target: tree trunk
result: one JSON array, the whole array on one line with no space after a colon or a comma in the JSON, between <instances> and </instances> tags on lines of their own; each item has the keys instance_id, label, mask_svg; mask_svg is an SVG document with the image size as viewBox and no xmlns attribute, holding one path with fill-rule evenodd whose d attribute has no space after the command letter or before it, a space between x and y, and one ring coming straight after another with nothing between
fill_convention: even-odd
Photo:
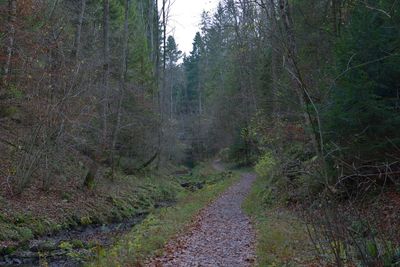
<instances>
[{"instance_id":1,"label":"tree trunk","mask_svg":"<svg viewBox=\"0 0 400 267\"><path fill-rule=\"evenodd\" d=\"M161 94L160 113L161 119L163 119L163 112L165 108L165 104L166 86L166 39L167 41L166 34L167 34L166 29L167 20L166 15L167 10L166 9L167 0L163 0L162 11L162 30L163 28L162 37L163 60L162 65L162 86L161 91L160 89Z\"/></svg>"},{"instance_id":2,"label":"tree trunk","mask_svg":"<svg viewBox=\"0 0 400 267\"><path fill-rule=\"evenodd\" d=\"M15 27L17 11L17 1L15 0L9 0L9 8L8 13L9 11L8 28L8 43L6 56L6 60L4 68L4 75L3 80L4 84L7 84L11 70L11 62L14 48L15 36ZM1 88L0 91L0 95L4 94L3 93Z\"/></svg>"},{"instance_id":3,"label":"tree trunk","mask_svg":"<svg viewBox=\"0 0 400 267\"><path fill-rule=\"evenodd\" d=\"M203 109L202 96L202 92L200 84L198 87L199 93L199 115L202 115L203 113Z\"/></svg>"},{"instance_id":4,"label":"tree trunk","mask_svg":"<svg viewBox=\"0 0 400 267\"><path fill-rule=\"evenodd\" d=\"M166 52L165 54L166 48L166 6L167 0L163 0L162 5L162 31L163 36L162 40L163 52L162 78L162 83L161 88L158 88L158 105L160 116L159 126L158 133L158 149L157 168L160 166L162 153L163 127L164 116L163 112L164 104L163 97L164 99L164 93L166 85ZM159 64L159 57L160 59L159 55L157 60Z\"/></svg>"},{"instance_id":5,"label":"tree trunk","mask_svg":"<svg viewBox=\"0 0 400 267\"><path fill-rule=\"evenodd\" d=\"M79 59L80 55L81 43L81 38L82 26L85 12L86 4L86 0L81 0L81 5L78 19L76 27L75 38L74 46L72 52L72 59L76 60Z\"/></svg>"},{"instance_id":6,"label":"tree trunk","mask_svg":"<svg viewBox=\"0 0 400 267\"><path fill-rule=\"evenodd\" d=\"M108 127L108 123L107 118L108 112L109 78L110 71L109 69L110 65L109 58L110 49L109 44L109 0L103 0L103 88L102 111L102 124L103 122L102 129L102 144L106 149L107 145Z\"/></svg>"},{"instance_id":7,"label":"tree trunk","mask_svg":"<svg viewBox=\"0 0 400 267\"><path fill-rule=\"evenodd\" d=\"M174 74L173 72L170 78L169 76L169 81L170 85L169 83L170 91L169 89L170 97L170 119L172 120L174 116L173 117L174 113L174 106L173 89L173 78L174 80L173 75ZM174 71L172 67L171 66L170 71Z\"/></svg>"},{"instance_id":8,"label":"tree trunk","mask_svg":"<svg viewBox=\"0 0 400 267\"><path fill-rule=\"evenodd\" d=\"M155 63L154 64L153 66L154 68L154 74L156 74L158 66L157 58L158 48L158 41L159 41L157 36L158 30L158 8L157 1L155 0L150 0L150 4L148 12L149 12L148 17L148 24L149 26L148 31L150 50L150 54L151 62Z\"/></svg>"},{"instance_id":9,"label":"tree trunk","mask_svg":"<svg viewBox=\"0 0 400 267\"><path fill-rule=\"evenodd\" d=\"M130 0L125 0L125 17L124 21L123 40L121 59L120 84L120 92L118 104L117 121L114 130L111 150L112 152L111 158L112 164L112 171L114 177L115 169L115 153L116 145L118 138L119 131L121 123L122 109L122 102L123 102L126 84L127 62L128 39L129 23L129 16Z\"/></svg>"},{"instance_id":10,"label":"tree trunk","mask_svg":"<svg viewBox=\"0 0 400 267\"><path fill-rule=\"evenodd\" d=\"M278 98L279 91L278 84L279 62L279 51L278 44L279 42L277 36L276 36L279 30L278 25L275 8L276 8L275 0L270 0L269 14L271 25L269 30L269 34L271 42L271 67L272 89L272 113L275 120L279 117L280 109L279 111Z\"/></svg>"},{"instance_id":11,"label":"tree trunk","mask_svg":"<svg viewBox=\"0 0 400 267\"><path fill-rule=\"evenodd\" d=\"M311 129L310 138L316 154L322 161L322 146L323 142L322 138L321 127L319 120L318 111L315 106L309 94L308 88L304 80L302 73L299 68L297 59L298 57L297 46L295 37L294 32L293 22L291 17L290 8L288 0L279 0L280 14L282 21L284 30L286 35L284 39L286 42L285 46L289 64L288 69L294 80L297 85L298 86L294 86L296 90L296 94L298 95L300 104L303 110L304 121L307 128ZM315 127L313 123L312 117L308 109L308 104L312 105L316 113L318 124L318 131Z\"/></svg>"}]
</instances>

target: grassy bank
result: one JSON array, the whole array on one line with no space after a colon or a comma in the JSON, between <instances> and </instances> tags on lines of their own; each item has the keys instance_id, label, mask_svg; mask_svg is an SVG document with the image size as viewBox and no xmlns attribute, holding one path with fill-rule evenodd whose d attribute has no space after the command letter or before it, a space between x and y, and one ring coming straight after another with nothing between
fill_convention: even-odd
<instances>
[{"instance_id":1,"label":"grassy bank","mask_svg":"<svg viewBox=\"0 0 400 267\"><path fill-rule=\"evenodd\" d=\"M72 187L63 192L42 192L25 198L21 197L4 200L0 205L0 256L14 252L17 248L25 247L29 240L47 235L53 235L59 232L91 225L105 225L124 221L149 212L157 206L175 202L178 197L185 189L180 185L180 181L171 177L158 178L154 176L128 176L120 175L112 182L105 179L98 181L96 188L90 191L78 189Z\"/></svg>"},{"instance_id":2,"label":"grassy bank","mask_svg":"<svg viewBox=\"0 0 400 267\"><path fill-rule=\"evenodd\" d=\"M267 180L259 177L255 183L249 195L243 205L245 211L252 219L256 228L257 234L257 265L261 267L272 266L313 266L314 258L312 253L313 251L305 226L292 212L278 203L272 198L272 194L268 186Z\"/></svg>"},{"instance_id":3,"label":"grassy bank","mask_svg":"<svg viewBox=\"0 0 400 267\"><path fill-rule=\"evenodd\" d=\"M106 177L99 177L93 190L86 190L72 184L63 190L51 190L46 192L33 188L20 195L6 198L0 197L0 256L12 253L18 248L26 246L29 240L43 236L52 235L62 231L94 225L104 225L121 222L151 212L159 206L171 205L190 192L198 190L208 184L214 184L224 177L213 174L210 165L201 165L188 174L177 177L165 175L142 174L133 176L120 174L112 181Z\"/></svg>"},{"instance_id":4,"label":"grassy bank","mask_svg":"<svg viewBox=\"0 0 400 267\"><path fill-rule=\"evenodd\" d=\"M193 192L187 191L182 194L174 207L168 207L156 210L150 215L140 224L135 227L132 232L119 241L115 246L110 249L99 249L97 258L93 261L92 266L141 266L148 258L161 254L164 246L168 241L188 227L193 217L204 207L236 181L240 178L238 174L222 173L215 173L209 169L203 169L199 171L203 175L208 175L209 179L205 181L203 189Z\"/></svg>"},{"instance_id":5,"label":"grassy bank","mask_svg":"<svg viewBox=\"0 0 400 267\"><path fill-rule=\"evenodd\" d=\"M176 180L164 180L149 176L144 177L128 176L120 176L113 186L107 186L107 183L92 191L76 190L67 191L61 194L50 193L47 197L45 192L40 196L37 202L51 201L52 208L58 208L59 213L54 214L46 211L36 212L36 203L24 200L23 204L27 203L27 206L13 204L19 199L14 199L9 202L4 202L1 206L2 215L0 217L0 241L12 240L17 241L22 241L30 237L48 234L58 230L70 228L79 225L100 224L119 221L145 212L161 201L174 201L175 197L182 189ZM29 235L22 232L33 232Z\"/></svg>"}]
</instances>

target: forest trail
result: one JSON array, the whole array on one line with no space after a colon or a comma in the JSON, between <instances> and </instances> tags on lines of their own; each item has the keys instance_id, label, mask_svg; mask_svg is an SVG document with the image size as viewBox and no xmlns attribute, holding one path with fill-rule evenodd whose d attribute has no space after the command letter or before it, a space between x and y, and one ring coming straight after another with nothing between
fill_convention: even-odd
<instances>
[{"instance_id":1,"label":"forest trail","mask_svg":"<svg viewBox=\"0 0 400 267\"><path fill-rule=\"evenodd\" d=\"M168 243L164 251L164 255L151 261L147 266L152 267L193 267L220 266L239 267L252 266L255 261L255 232L247 215L242 211L241 206L257 175L245 173L239 182L232 186L215 201L199 213L194 219L192 225L187 232L183 233L176 239ZM213 164L221 167L217 161Z\"/></svg>"}]
</instances>

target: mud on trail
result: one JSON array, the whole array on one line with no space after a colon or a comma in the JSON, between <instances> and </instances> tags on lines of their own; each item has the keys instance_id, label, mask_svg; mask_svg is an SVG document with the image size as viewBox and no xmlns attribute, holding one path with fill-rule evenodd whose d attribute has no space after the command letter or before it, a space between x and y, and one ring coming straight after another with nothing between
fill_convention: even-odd
<instances>
[{"instance_id":1,"label":"mud on trail","mask_svg":"<svg viewBox=\"0 0 400 267\"><path fill-rule=\"evenodd\" d=\"M225 192L214 202L200 212L193 221L192 225L187 232L183 233L174 240L170 241L166 246L163 255L150 261L146 266L153 267L204 267L208 266L237 267L241 267L252 266L255 261L255 242L256 238L254 230L249 219L241 209L241 205L249 191L256 177L254 174L247 173L242 175L241 181L232 186Z\"/></svg>"}]
</instances>

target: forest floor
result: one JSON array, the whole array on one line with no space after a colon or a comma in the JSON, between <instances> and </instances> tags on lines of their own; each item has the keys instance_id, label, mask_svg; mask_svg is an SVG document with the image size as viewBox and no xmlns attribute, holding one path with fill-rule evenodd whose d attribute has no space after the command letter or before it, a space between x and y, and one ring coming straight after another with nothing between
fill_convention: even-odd
<instances>
[{"instance_id":1,"label":"forest floor","mask_svg":"<svg viewBox=\"0 0 400 267\"><path fill-rule=\"evenodd\" d=\"M165 266L244 266L252 266L255 261L255 244L256 236L249 217L242 211L241 206L244 200L249 192L256 177L254 174L244 173L239 182L232 186L227 190L215 201L199 213L195 218L189 230L168 243L165 248L163 255L152 260L148 265L152 267ZM218 170L223 170L222 164L218 162L214 162L213 167Z\"/></svg>"}]
</instances>

